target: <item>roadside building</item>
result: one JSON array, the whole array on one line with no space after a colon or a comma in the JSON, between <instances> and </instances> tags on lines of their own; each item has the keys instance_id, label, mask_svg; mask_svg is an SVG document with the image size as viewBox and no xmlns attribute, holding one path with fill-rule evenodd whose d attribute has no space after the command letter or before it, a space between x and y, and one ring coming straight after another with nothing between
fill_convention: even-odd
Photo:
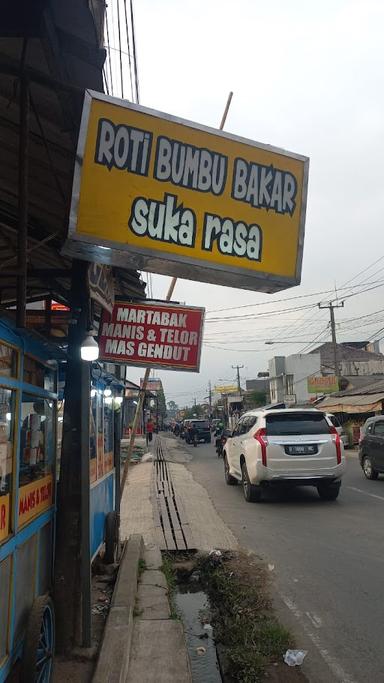
<instances>
[{"instance_id":1,"label":"roadside building","mask_svg":"<svg viewBox=\"0 0 384 683\"><path fill-rule=\"evenodd\" d=\"M334 358L334 349L332 343L325 343L313 351L307 354L294 354L286 357L282 356L276 356L269 361L269 387L271 403L277 403L284 402L289 405L294 405L312 402L326 394L332 393L339 389L345 390L363 386L371 382L372 378L384 375L384 355L379 352L379 342L352 342L337 344L337 357L340 376L336 378Z\"/></svg>"},{"instance_id":2,"label":"roadside building","mask_svg":"<svg viewBox=\"0 0 384 683\"><path fill-rule=\"evenodd\" d=\"M272 358L269 362L269 387L271 404L284 402L290 405L300 404L307 402L311 399L311 395L308 389L308 377L321 376L320 354L294 354L287 357L279 356Z\"/></svg>"},{"instance_id":3,"label":"roadside building","mask_svg":"<svg viewBox=\"0 0 384 683\"><path fill-rule=\"evenodd\" d=\"M369 383L366 383L361 386L356 386L348 390L336 392L316 403L316 407L329 412L336 414L339 418L349 436L350 444L358 444L360 433L360 429L368 417L384 413L384 377L380 376L376 377L372 376Z\"/></svg>"},{"instance_id":4,"label":"roadside building","mask_svg":"<svg viewBox=\"0 0 384 683\"><path fill-rule=\"evenodd\" d=\"M370 344L363 342L351 343L347 343L337 344L337 358L341 376L354 376L384 374L384 355L378 351L378 342ZM312 351L307 355L315 355L320 354L321 373L324 375L329 374L334 374L334 351L332 343L328 342L318 347Z\"/></svg>"}]
</instances>

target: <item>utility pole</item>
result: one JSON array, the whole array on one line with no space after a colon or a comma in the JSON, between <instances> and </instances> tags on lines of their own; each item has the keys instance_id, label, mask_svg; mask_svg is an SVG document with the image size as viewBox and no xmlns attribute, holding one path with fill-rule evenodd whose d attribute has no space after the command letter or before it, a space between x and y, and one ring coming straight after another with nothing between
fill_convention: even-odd
<instances>
[{"instance_id":1,"label":"utility pole","mask_svg":"<svg viewBox=\"0 0 384 683\"><path fill-rule=\"evenodd\" d=\"M212 390L211 381L209 381L208 388L209 409L210 418L212 415Z\"/></svg>"},{"instance_id":2,"label":"utility pole","mask_svg":"<svg viewBox=\"0 0 384 683\"><path fill-rule=\"evenodd\" d=\"M330 319L332 339L333 350L334 358L334 368L335 376L339 378L341 373L340 372L340 368L338 360L337 351L336 331L334 311L335 308L340 308L344 307L344 301L337 304L333 304L332 301L325 305L320 304L319 302L318 307L321 309L329 309L330 313Z\"/></svg>"},{"instance_id":3,"label":"utility pole","mask_svg":"<svg viewBox=\"0 0 384 683\"><path fill-rule=\"evenodd\" d=\"M240 382L240 369L244 368L244 365L235 365L237 366L232 366L232 369L236 369L237 373L237 381L238 391L241 396L242 394L242 392Z\"/></svg>"}]
</instances>

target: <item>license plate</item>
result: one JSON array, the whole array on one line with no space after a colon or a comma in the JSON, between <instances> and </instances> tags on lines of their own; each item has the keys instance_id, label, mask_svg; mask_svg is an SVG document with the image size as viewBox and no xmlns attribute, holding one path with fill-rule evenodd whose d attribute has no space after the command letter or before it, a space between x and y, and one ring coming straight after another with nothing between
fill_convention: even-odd
<instances>
[{"instance_id":1,"label":"license plate","mask_svg":"<svg viewBox=\"0 0 384 683\"><path fill-rule=\"evenodd\" d=\"M286 454L291 455L312 455L316 454L318 450L317 445L291 445L285 447Z\"/></svg>"}]
</instances>

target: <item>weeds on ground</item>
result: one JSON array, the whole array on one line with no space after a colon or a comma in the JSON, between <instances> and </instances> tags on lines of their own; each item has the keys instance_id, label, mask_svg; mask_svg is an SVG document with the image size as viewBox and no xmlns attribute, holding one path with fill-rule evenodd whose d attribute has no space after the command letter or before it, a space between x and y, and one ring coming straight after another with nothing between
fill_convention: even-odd
<instances>
[{"instance_id":1,"label":"weeds on ground","mask_svg":"<svg viewBox=\"0 0 384 683\"><path fill-rule=\"evenodd\" d=\"M146 569L146 563L144 559L140 558L138 562L138 573L139 579L143 573Z\"/></svg>"},{"instance_id":2,"label":"weeds on ground","mask_svg":"<svg viewBox=\"0 0 384 683\"><path fill-rule=\"evenodd\" d=\"M266 571L262 565L244 553L224 553L220 561L214 560L210 557L200 557L199 566L203 583L208 594L214 611L213 618L216 642L220 642L224 647L228 663L228 673L233 679L242 683L254 683L262 680L266 667L274 661L281 661L282 654L294 644L289 632L279 624L273 613L269 598Z\"/></svg>"},{"instance_id":3,"label":"weeds on ground","mask_svg":"<svg viewBox=\"0 0 384 683\"><path fill-rule=\"evenodd\" d=\"M176 608L175 597L174 598L177 583L176 576L171 558L167 554L163 554L162 559L162 563L161 570L164 574L167 583L168 589L168 596L170 607L171 619L179 619L179 615Z\"/></svg>"}]
</instances>

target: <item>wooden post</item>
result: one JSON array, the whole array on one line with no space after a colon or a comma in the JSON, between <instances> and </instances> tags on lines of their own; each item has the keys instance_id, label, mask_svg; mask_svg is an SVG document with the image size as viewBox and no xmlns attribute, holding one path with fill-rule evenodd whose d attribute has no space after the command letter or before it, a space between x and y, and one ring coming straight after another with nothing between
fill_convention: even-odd
<instances>
[{"instance_id":1,"label":"wooden post","mask_svg":"<svg viewBox=\"0 0 384 683\"><path fill-rule=\"evenodd\" d=\"M90 568L89 535L89 403L90 399L89 378L89 369L81 359L80 348L88 325L89 307L87 280L88 263L74 260L72 266L72 276L70 300L71 310L71 322L68 333L68 355L64 396L64 412L62 446L57 501L56 543L55 558L55 586L54 584L58 651L67 651L75 645L81 645L89 642L87 620L91 617L86 612L90 604L90 595L87 595L87 585L90 589Z\"/></svg>"}]
</instances>

